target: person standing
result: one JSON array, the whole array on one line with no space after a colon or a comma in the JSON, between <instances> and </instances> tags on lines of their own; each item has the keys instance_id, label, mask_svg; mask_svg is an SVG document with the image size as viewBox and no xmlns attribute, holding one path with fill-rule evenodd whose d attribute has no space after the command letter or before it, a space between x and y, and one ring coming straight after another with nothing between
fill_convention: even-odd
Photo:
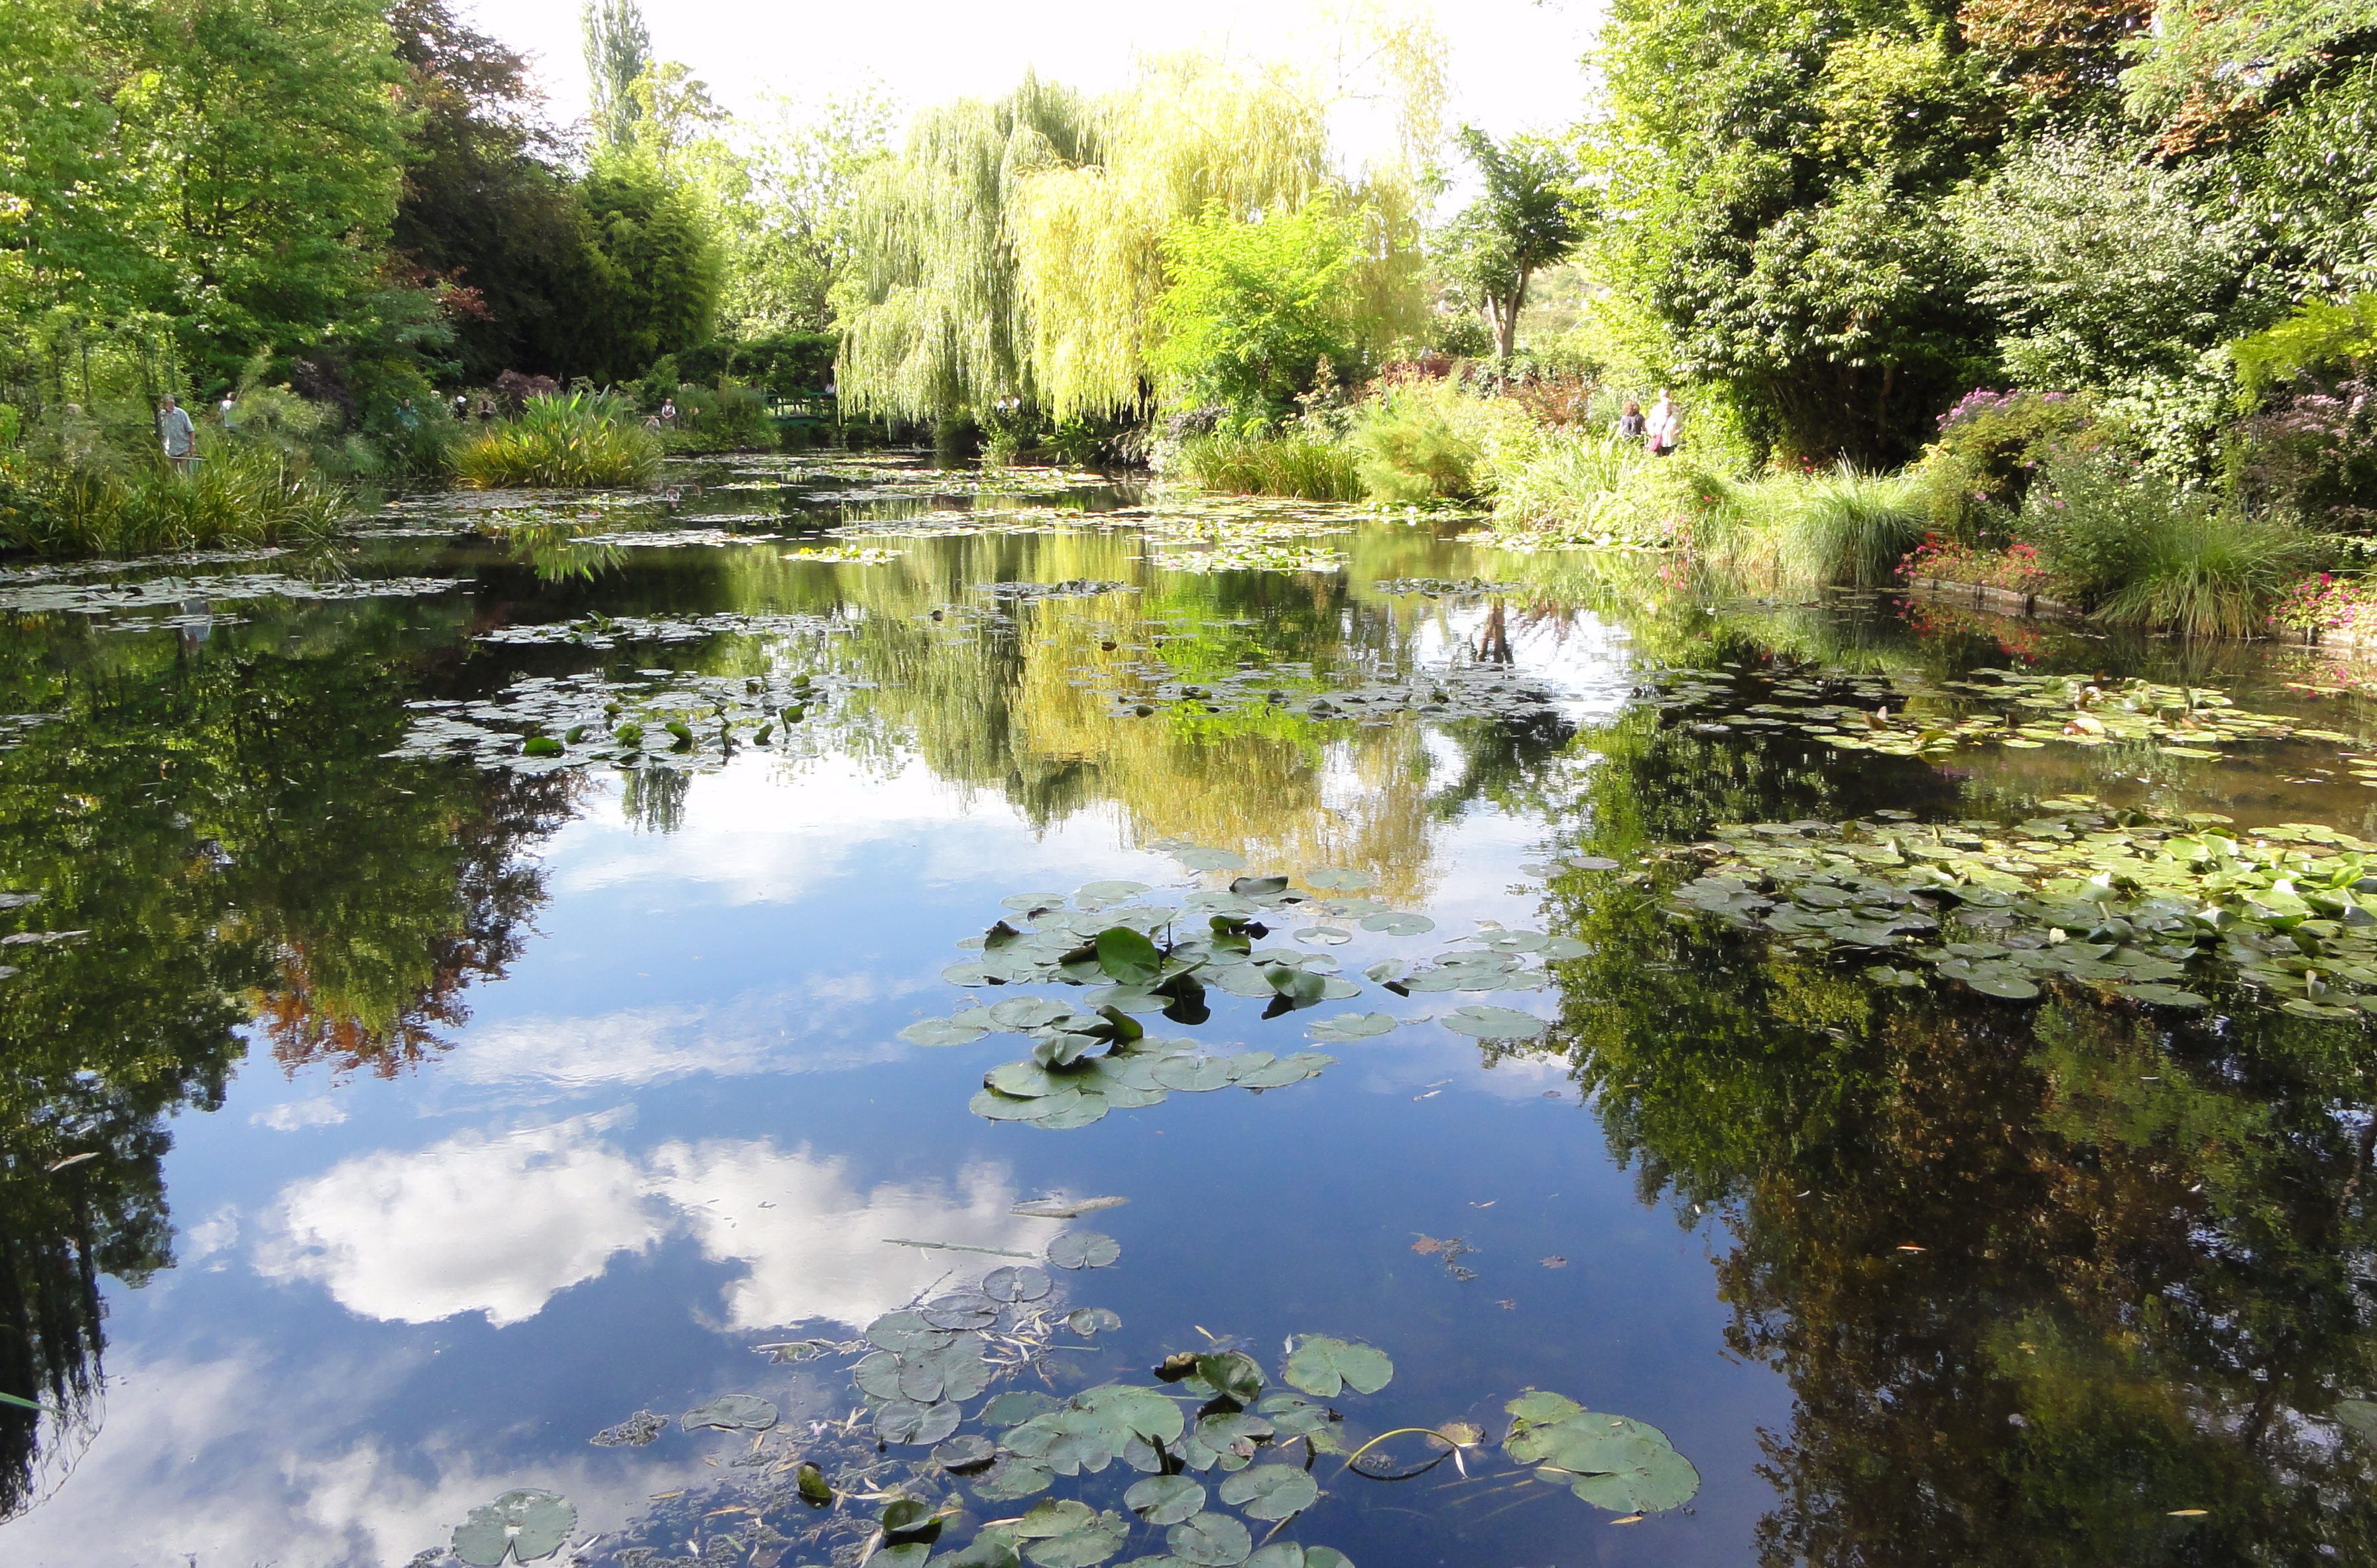
<instances>
[{"instance_id":1,"label":"person standing","mask_svg":"<svg viewBox=\"0 0 2377 1568\"><path fill-rule=\"evenodd\" d=\"M196 461L194 424L186 411L181 408L174 395L167 394L161 399L157 424L163 454L177 472L186 474L192 473Z\"/></svg>"},{"instance_id":2,"label":"person standing","mask_svg":"<svg viewBox=\"0 0 2377 1568\"><path fill-rule=\"evenodd\" d=\"M1662 388L1647 416L1645 434L1646 445L1654 455L1665 456L1672 454L1678 441L1682 425L1682 414L1666 389Z\"/></svg>"},{"instance_id":3,"label":"person standing","mask_svg":"<svg viewBox=\"0 0 2377 1568\"><path fill-rule=\"evenodd\" d=\"M666 429L674 429L677 424L679 415L672 396L665 397L658 416L663 427Z\"/></svg>"},{"instance_id":4,"label":"person standing","mask_svg":"<svg viewBox=\"0 0 2377 1568\"><path fill-rule=\"evenodd\" d=\"M1617 435L1621 440L1630 443L1640 443L1644 441L1647 423L1638 400L1630 399L1625 401L1622 414L1617 425Z\"/></svg>"},{"instance_id":5,"label":"person standing","mask_svg":"<svg viewBox=\"0 0 2377 1568\"><path fill-rule=\"evenodd\" d=\"M221 426L226 432L235 431L239 413L236 390L228 390L224 395L219 406L219 420Z\"/></svg>"}]
</instances>

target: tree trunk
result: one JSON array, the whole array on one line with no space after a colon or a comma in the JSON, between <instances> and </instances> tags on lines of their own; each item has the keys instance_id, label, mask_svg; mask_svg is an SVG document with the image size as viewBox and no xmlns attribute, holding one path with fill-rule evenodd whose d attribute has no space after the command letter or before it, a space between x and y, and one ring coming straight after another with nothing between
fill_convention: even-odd
<instances>
[{"instance_id":1,"label":"tree trunk","mask_svg":"<svg viewBox=\"0 0 2377 1568\"><path fill-rule=\"evenodd\" d=\"M1498 310L1498 345L1499 357L1506 361L1513 355L1516 328L1524 304L1531 277L1531 269L1518 272L1515 287L1508 298L1500 302Z\"/></svg>"}]
</instances>

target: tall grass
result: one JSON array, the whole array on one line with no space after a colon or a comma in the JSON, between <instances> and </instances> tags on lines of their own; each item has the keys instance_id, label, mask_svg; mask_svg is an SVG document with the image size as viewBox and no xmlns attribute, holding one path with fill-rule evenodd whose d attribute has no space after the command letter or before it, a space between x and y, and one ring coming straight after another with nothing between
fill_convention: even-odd
<instances>
[{"instance_id":1,"label":"tall grass","mask_svg":"<svg viewBox=\"0 0 2377 1568\"><path fill-rule=\"evenodd\" d=\"M2145 629L2168 629L2189 637L2245 638L2262 634L2275 602L2319 562L2322 552L2314 538L2283 522L2225 517L2206 509L2190 509L2170 515L2142 540L2132 577L2107 593L2091 616L2100 622Z\"/></svg>"},{"instance_id":2,"label":"tall grass","mask_svg":"<svg viewBox=\"0 0 2377 1568\"><path fill-rule=\"evenodd\" d=\"M1471 410L1461 405L1479 400L1458 398L1457 392L1433 388L1396 388L1360 405L1346 438L1355 454L1356 469L1367 496L1380 502L1409 503L1473 497L1481 489L1487 448Z\"/></svg>"},{"instance_id":3,"label":"tall grass","mask_svg":"<svg viewBox=\"0 0 2377 1568\"><path fill-rule=\"evenodd\" d=\"M0 547L54 557L143 554L240 545L270 545L315 540L329 534L352 508L345 489L317 473L307 456L259 443L221 442L188 474L175 471L161 458L120 465L27 463L0 475Z\"/></svg>"},{"instance_id":4,"label":"tall grass","mask_svg":"<svg viewBox=\"0 0 2377 1568\"><path fill-rule=\"evenodd\" d=\"M576 391L531 398L519 418L494 425L454 454L455 477L476 488L524 486L560 488L631 485L649 480L657 470L663 449L659 436L643 428L626 401L603 392Z\"/></svg>"},{"instance_id":5,"label":"tall grass","mask_svg":"<svg viewBox=\"0 0 2377 1568\"><path fill-rule=\"evenodd\" d=\"M1356 453L1331 435L1293 428L1280 435L1252 435L1226 432L1187 437L1180 444L1178 465L1181 475L1199 487L1220 492L1336 501L1358 501L1366 496Z\"/></svg>"},{"instance_id":6,"label":"tall grass","mask_svg":"<svg viewBox=\"0 0 2377 1568\"><path fill-rule=\"evenodd\" d=\"M1811 585L1876 589L1891 584L1900 562L1925 540L1928 514L1921 481L1910 473L1877 474L1844 462L1832 470L1805 476L1778 476L1752 488L1750 505L1767 513L1780 545L1780 560L1788 578Z\"/></svg>"},{"instance_id":7,"label":"tall grass","mask_svg":"<svg viewBox=\"0 0 2377 1568\"><path fill-rule=\"evenodd\" d=\"M1651 461L1639 447L1602 437L1554 435L1510 464L1497 464L1493 475L1496 525L1579 539L1617 540L1638 533L1642 509L1640 489L1643 465Z\"/></svg>"}]
</instances>

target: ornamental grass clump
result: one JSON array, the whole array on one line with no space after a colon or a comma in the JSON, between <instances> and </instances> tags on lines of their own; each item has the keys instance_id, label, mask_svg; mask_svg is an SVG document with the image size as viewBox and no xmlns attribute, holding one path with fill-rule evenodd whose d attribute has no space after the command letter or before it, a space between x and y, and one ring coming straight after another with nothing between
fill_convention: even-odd
<instances>
[{"instance_id":1,"label":"ornamental grass clump","mask_svg":"<svg viewBox=\"0 0 2377 1568\"><path fill-rule=\"evenodd\" d=\"M330 534L352 508L347 491L315 470L308 455L258 443L230 441L203 453L192 473L179 473L159 457L141 461L67 463L28 462L0 473L0 547L52 557L124 556L238 545L273 545L312 541Z\"/></svg>"},{"instance_id":2,"label":"ornamental grass clump","mask_svg":"<svg viewBox=\"0 0 2377 1568\"><path fill-rule=\"evenodd\" d=\"M462 484L479 488L517 487L569 488L639 484L653 476L663 452L660 437L640 426L626 401L609 394L581 390L531 398L518 418L494 425L461 448L454 456L455 475Z\"/></svg>"},{"instance_id":3,"label":"ornamental grass clump","mask_svg":"<svg viewBox=\"0 0 2377 1568\"><path fill-rule=\"evenodd\" d=\"M1780 477L1756 488L1760 505L1771 510L1787 574L1816 585L1871 589L1888 585L1904 557L1925 540L1926 518L1920 484L1912 474L1875 474L1845 462L1831 470L1805 476Z\"/></svg>"},{"instance_id":4,"label":"ornamental grass clump","mask_svg":"<svg viewBox=\"0 0 2377 1568\"><path fill-rule=\"evenodd\" d=\"M1191 485L1212 491L1332 501L1359 501L1366 494L1356 451L1331 435L1296 426L1277 434L1223 431L1185 438L1179 446L1178 471Z\"/></svg>"}]
</instances>

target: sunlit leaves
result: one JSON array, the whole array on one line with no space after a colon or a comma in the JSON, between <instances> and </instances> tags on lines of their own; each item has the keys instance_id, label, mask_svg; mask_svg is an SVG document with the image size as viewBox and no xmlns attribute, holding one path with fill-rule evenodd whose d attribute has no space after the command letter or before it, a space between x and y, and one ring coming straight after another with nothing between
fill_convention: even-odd
<instances>
[{"instance_id":1,"label":"sunlit leaves","mask_svg":"<svg viewBox=\"0 0 2377 1568\"><path fill-rule=\"evenodd\" d=\"M508 1561L526 1564L555 1554L567 1540L578 1519L574 1507L561 1496L546 1490L522 1490L507 1492L472 1511L451 1537L453 1554L472 1568L496 1568Z\"/></svg>"},{"instance_id":2,"label":"sunlit leaves","mask_svg":"<svg viewBox=\"0 0 2377 1568\"><path fill-rule=\"evenodd\" d=\"M1392 1380L1394 1369L1390 1357L1371 1346L1322 1335L1304 1335L1283 1367L1284 1379L1303 1392L1320 1397L1332 1397L1349 1387L1364 1394L1376 1393Z\"/></svg>"}]
</instances>

